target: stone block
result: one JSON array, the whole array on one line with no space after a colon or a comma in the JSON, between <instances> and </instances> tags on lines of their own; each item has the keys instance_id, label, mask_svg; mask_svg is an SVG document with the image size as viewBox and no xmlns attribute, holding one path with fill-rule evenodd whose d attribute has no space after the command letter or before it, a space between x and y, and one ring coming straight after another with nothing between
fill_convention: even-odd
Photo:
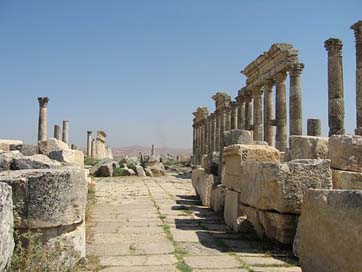
<instances>
[{"instance_id":1,"label":"stone block","mask_svg":"<svg viewBox=\"0 0 362 272\"><path fill-rule=\"evenodd\" d=\"M240 193L232 190L227 189L225 194L224 215L224 220L226 225L232 230L236 232L238 232L240 228L240 217L243 215L240 208Z\"/></svg>"},{"instance_id":2,"label":"stone block","mask_svg":"<svg viewBox=\"0 0 362 272\"><path fill-rule=\"evenodd\" d=\"M224 151L225 168L224 172L223 183L226 187L237 191L241 189L238 188L240 181L243 177L242 166L245 162L271 162L276 163L280 161L280 152L276 149L274 147L258 145L232 145L225 148Z\"/></svg>"},{"instance_id":3,"label":"stone block","mask_svg":"<svg viewBox=\"0 0 362 272\"><path fill-rule=\"evenodd\" d=\"M299 221L295 246L298 254L301 266L303 271L333 272L348 271L352 272L357 271L362 271L361 253L362 245L362 191L324 190L309 190L306 194L303 202L301 215Z\"/></svg>"},{"instance_id":4,"label":"stone block","mask_svg":"<svg viewBox=\"0 0 362 272\"><path fill-rule=\"evenodd\" d=\"M23 141L19 140L4 139L0 139L0 149L4 151L9 151L14 150L14 146L15 147L24 145L23 144ZM12 146L13 148L11 148Z\"/></svg>"},{"instance_id":5,"label":"stone block","mask_svg":"<svg viewBox=\"0 0 362 272\"><path fill-rule=\"evenodd\" d=\"M285 244L292 244L294 239L297 227L298 221L299 216L292 214L285 214L272 211L268 211L260 210L250 206L240 205L242 211L246 216L248 221L252 224L258 235L262 239L266 238Z\"/></svg>"},{"instance_id":6,"label":"stone block","mask_svg":"<svg viewBox=\"0 0 362 272\"><path fill-rule=\"evenodd\" d=\"M14 247L13 228L14 230L13 206L12 195L12 190L10 186L4 183L0 182L0 271L5 271L5 269L9 263L11 259L13 253Z\"/></svg>"},{"instance_id":7,"label":"stone block","mask_svg":"<svg viewBox=\"0 0 362 272\"><path fill-rule=\"evenodd\" d=\"M226 187L221 184L219 184L212 190L211 195L211 207L213 210L214 211L218 213L219 212L223 212L224 210L225 197L226 191Z\"/></svg>"},{"instance_id":8,"label":"stone block","mask_svg":"<svg viewBox=\"0 0 362 272\"><path fill-rule=\"evenodd\" d=\"M214 183L214 176L206 173L205 172L203 168L198 168L193 170L192 178L192 182L197 195L199 196L203 206L211 207L211 195Z\"/></svg>"},{"instance_id":9,"label":"stone block","mask_svg":"<svg viewBox=\"0 0 362 272\"><path fill-rule=\"evenodd\" d=\"M137 176L142 177L146 177L146 174L142 166L138 165L136 167L137 172Z\"/></svg>"},{"instance_id":10,"label":"stone block","mask_svg":"<svg viewBox=\"0 0 362 272\"><path fill-rule=\"evenodd\" d=\"M39 141L38 143L39 153L46 155L50 155L48 154L53 151L70 150L69 146L65 143L61 141L54 138L49 138L48 140L44 141Z\"/></svg>"},{"instance_id":11,"label":"stone block","mask_svg":"<svg viewBox=\"0 0 362 272\"><path fill-rule=\"evenodd\" d=\"M9 169L14 170L35 169L46 169L57 168L61 167L61 163L58 162L50 159L48 156L40 154L35 154L37 155L29 156L25 156L15 157L12 162Z\"/></svg>"},{"instance_id":12,"label":"stone block","mask_svg":"<svg viewBox=\"0 0 362 272\"><path fill-rule=\"evenodd\" d=\"M0 173L0 182L4 182L12 187L14 208L15 226L18 228L46 228L64 225L69 225L80 222L84 219L87 191L87 183L83 169L72 167L66 167L61 169L45 169L10 171Z\"/></svg>"},{"instance_id":13,"label":"stone block","mask_svg":"<svg viewBox=\"0 0 362 272\"><path fill-rule=\"evenodd\" d=\"M328 159L328 137L300 136L292 136L289 138L290 146L290 160L303 159Z\"/></svg>"},{"instance_id":14,"label":"stone block","mask_svg":"<svg viewBox=\"0 0 362 272\"><path fill-rule=\"evenodd\" d=\"M300 209L304 194L309 189L332 189L332 176L329 160L295 160L285 163L267 163L245 162L242 166L242 177L238 183L234 183L233 189L241 193L241 202L249 206L262 210L273 210L282 213L300 214Z\"/></svg>"},{"instance_id":15,"label":"stone block","mask_svg":"<svg viewBox=\"0 0 362 272\"><path fill-rule=\"evenodd\" d=\"M62 150L52 151L49 153L49 157L54 160L70 164L74 164L75 165L83 168L84 166L84 155L82 151L68 149L66 150Z\"/></svg>"},{"instance_id":16,"label":"stone block","mask_svg":"<svg viewBox=\"0 0 362 272\"><path fill-rule=\"evenodd\" d=\"M329 158L331 161L331 168L349 171L362 172L362 136L356 135L334 135L329 138Z\"/></svg>"},{"instance_id":17,"label":"stone block","mask_svg":"<svg viewBox=\"0 0 362 272\"><path fill-rule=\"evenodd\" d=\"M11 170L11 166L14 160L14 159L21 158L23 157L21 153L18 151L9 151L11 152L6 152L0 153L0 172L4 171L8 171Z\"/></svg>"},{"instance_id":18,"label":"stone block","mask_svg":"<svg viewBox=\"0 0 362 272\"><path fill-rule=\"evenodd\" d=\"M119 167L119 163L114 161L111 159L106 158L104 159L103 159L93 166L90 171L90 174L97 177L109 177L113 176L113 169Z\"/></svg>"},{"instance_id":19,"label":"stone block","mask_svg":"<svg viewBox=\"0 0 362 272\"><path fill-rule=\"evenodd\" d=\"M248 130L243 130L235 129L233 130L225 131L224 134L224 146L227 146L237 144L241 144L250 145L254 143L253 138L253 132Z\"/></svg>"},{"instance_id":20,"label":"stone block","mask_svg":"<svg viewBox=\"0 0 362 272\"><path fill-rule=\"evenodd\" d=\"M347 171L332 169L333 185L333 189L354 190L362 190L362 172L357 172Z\"/></svg>"}]
</instances>

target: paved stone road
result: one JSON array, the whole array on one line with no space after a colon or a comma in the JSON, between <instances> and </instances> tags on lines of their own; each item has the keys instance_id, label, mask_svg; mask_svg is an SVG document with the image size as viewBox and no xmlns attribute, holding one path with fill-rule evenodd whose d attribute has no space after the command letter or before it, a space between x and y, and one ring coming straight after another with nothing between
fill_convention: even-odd
<instances>
[{"instance_id":1,"label":"paved stone road","mask_svg":"<svg viewBox=\"0 0 362 272\"><path fill-rule=\"evenodd\" d=\"M221 217L206 208L201 206L194 193L190 180L170 176L162 178L109 178L95 179L96 185L96 204L92 210L89 230L91 234L87 246L87 255L92 256L98 256L104 272L141 271L151 272L176 271L220 271L231 272L235 271L276 272L301 272L300 268L293 266L295 260L291 258L288 251L275 248L270 244L258 240L254 232L246 225L244 232L236 234L228 232Z\"/></svg>"}]
</instances>

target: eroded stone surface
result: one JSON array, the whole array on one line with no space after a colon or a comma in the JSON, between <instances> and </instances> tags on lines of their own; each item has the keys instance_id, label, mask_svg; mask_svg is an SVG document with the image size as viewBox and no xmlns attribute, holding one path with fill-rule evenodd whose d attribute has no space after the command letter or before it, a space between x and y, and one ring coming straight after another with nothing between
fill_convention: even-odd
<instances>
[{"instance_id":1,"label":"eroded stone surface","mask_svg":"<svg viewBox=\"0 0 362 272\"><path fill-rule=\"evenodd\" d=\"M62 150L52 151L49 153L49 157L54 160L71 164L73 164L80 167L84 167L84 155L82 151L77 150L65 149L67 150Z\"/></svg>"},{"instance_id":2,"label":"eroded stone surface","mask_svg":"<svg viewBox=\"0 0 362 272\"><path fill-rule=\"evenodd\" d=\"M0 182L0 271L4 271L7 265L10 261L11 257L13 253L14 247L13 229L14 227L13 210L12 191L10 186L5 183Z\"/></svg>"},{"instance_id":3,"label":"eroded stone surface","mask_svg":"<svg viewBox=\"0 0 362 272\"><path fill-rule=\"evenodd\" d=\"M332 171L333 177L333 187L334 189L353 190L362 190L362 173L360 172L345 171L333 169Z\"/></svg>"},{"instance_id":4,"label":"eroded stone surface","mask_svg":"<svg viewBox=\"0 0 362 272\"><path fill-rule=\"evenodd\" d=\"M362 245L362 216L362 191L322 190L309 190L306 195L303 203L301 216L299 221L297 235L296 252L298 253L303 271L335 272L344 271L362 271L362 263L360 257Z\"/></svg>"},{"instance_id":5,"label":"eroded stone surface","mask_svg":"<svg viewBox=\"0 0 362 272\"><path fill-rule=\"evenodd\" d=\"M289 138L290 144L290 160L303 159L328 159L328 137L300 136L294 136L294 135Z\"/></svg>"},{"instance_id":6,"label":"eroded stone surface","mask_svg":"<svg viewBox=\"0 0 362 272\"><path fill-rule=\"evenodd\" d=\"M63 225L70 225L81 222L84 218L84 214L86 202L87 184L83 170L79 168L67 167L60 169L36 169L13 171L10 172L6 171L0 173L0 182L4 182L12 187L13 195L15 223L17 228L40 228L53 227Z\"/></svg>"},{"instance_id":7,"label":"eroded stone surface","mask_svg":"<svg viewBox=\"0 0 362 272\"><path fill-rule=\"evenodd\" d=\"M47 140L43 141L39 141L38 144L39 152L42 154L49 155L49 153L53 151L68 150L70 149L68 145L65 143L61 141L54 138L50 138Z\"/></svg>"}]
</instances>

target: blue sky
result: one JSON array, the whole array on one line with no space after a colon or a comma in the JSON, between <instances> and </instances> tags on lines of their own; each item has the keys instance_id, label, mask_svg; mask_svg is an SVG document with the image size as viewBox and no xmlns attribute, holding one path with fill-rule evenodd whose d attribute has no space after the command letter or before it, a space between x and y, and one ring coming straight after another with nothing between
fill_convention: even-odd
<instances>
[{"instance_id":1,"label":"blue sky","mask_svg":"<svg viewBox=\"0 0 362 272\"><path fill-rule=\"evenodd\" d=\"M65 119L70 119L70 141L84 147L86 138L86 130L104 129L109 135L108 142L113 146L125 146L134 144L176 147L192 147L192 112L199 106L208 106L213 112L214 104L211 97L217 90L227 90L234 98L239 88L245 85L245 77L239 73L245 66L276 42L290 42L300 51L300 61L306 65L302 77L304 128L307 118L322 118L323 132L327 134L327 54L322 43L329 37L340 37L344 43L343 53L347 131L352 132L355 126L355 60L354 37L350 26L358 20L362 20L362 0L341 1L239 0L218 1L214 0L64 0L60 1L38 0L0 0L0 98L0 138L17 138L33 144L36 140L38 111L37 96L49 96L48 134L53 135L53 125Z\"/></svg>"}]
</instances>

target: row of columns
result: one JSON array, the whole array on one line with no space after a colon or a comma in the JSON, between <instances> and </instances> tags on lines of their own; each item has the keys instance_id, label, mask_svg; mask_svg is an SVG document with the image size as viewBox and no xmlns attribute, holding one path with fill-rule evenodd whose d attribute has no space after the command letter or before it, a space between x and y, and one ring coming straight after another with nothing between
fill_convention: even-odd
<instances>
[{"instance_id":1,"label":"row of columns","mask_svg":"<svg viewBox=\"0 0 362 272\"><path fill-rule=\"evenodd\" d=\"M39 107L38 131L38 141L46 141L48 137L47 132L48 106L49 98L47 97L38 97ZM69 144L69 121L64 119L63 123L63 127L62 138L61 135L61 130L59 125L55 125L54 128L54 138L59 139L57 140L62 140L64 143Z\"/></svg>"}]
</instances>

